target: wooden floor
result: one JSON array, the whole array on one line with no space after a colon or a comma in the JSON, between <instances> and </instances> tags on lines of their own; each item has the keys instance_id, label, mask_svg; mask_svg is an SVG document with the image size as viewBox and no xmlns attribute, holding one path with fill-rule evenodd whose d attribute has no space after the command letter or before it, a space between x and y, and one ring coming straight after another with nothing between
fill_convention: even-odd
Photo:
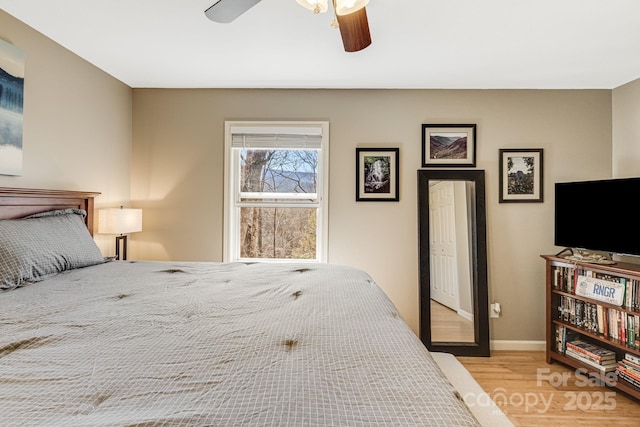
<instances>
[{"instance_id":1,"label":"wooden floor","mask_svg":"<svg viewBox=\"0 0 640 427\"><path fill-rule=\"evenodd\" d=\"M512 351L492 351L491 358L457 357L460 361L482 387L516 426L640 426L640 402L637 401L614 389L598 385L578 374L574 370L555 363L550 365L546 363L544 352Z\"/></svg>"},{"instance_id":2,"label":"wooden floor","mask_svg":"<svg viewBox=\"0 0 640 427\"><path fill-rule=\"evenodd\" d=\"M474 342L474 327L473 322L459 315L453 310L431 299L430 309L431 307L431 337L433 342Z\"/></svg>"}]
</instances>

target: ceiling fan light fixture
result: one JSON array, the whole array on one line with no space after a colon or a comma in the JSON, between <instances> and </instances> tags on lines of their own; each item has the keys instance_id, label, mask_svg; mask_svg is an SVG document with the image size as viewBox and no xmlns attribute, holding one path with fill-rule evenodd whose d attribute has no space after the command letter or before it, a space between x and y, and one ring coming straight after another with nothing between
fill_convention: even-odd
<instances>
[{"instance_id":1,"label":"ceiling fan light fixture","mask_svg":"<svg viewBox=\"0 0 640 427\"><path fill-rule=\"evenodd\" d=\"M215 22L222 23L229 23L233 21L262 0L216 0L213 5L204 11L207 18Z\"/></svg>"},{"instance_id":2,"label":"ceiling fan light fixture","mask_svg":"<svg viewBox=\"0 0 640 427\"><path fill-rule=\"evenodd\" d=\"M327 12L328 8L328 0L296 0L298 4L299 4L308 9L314 12L315 14Z\"/></svg>"},{"instance_id":3,"label":"ceiling fan light fixture","mask_svg":"<svg viewBox=\"0 0 640 427\"><path fill-rule=\"evenodd\" d=\"M344 48L346 52L356 52L364 49L371 44L371 37L369 29L366 8L361 8L355 12L345 15L336 15L337 20Z\"/></svg>"},{"instance_id":4,"label":"ceiling fan light fixture","mask_svg":"<svg viewBox=\"0 0 640 427\"><path fill-rule=\"evenodd\" d=\"M337 15L347 15L356 12L361 9L365 7L369 2L369 0L335 0L335 11Z\"/></svg>"}]
</instances>

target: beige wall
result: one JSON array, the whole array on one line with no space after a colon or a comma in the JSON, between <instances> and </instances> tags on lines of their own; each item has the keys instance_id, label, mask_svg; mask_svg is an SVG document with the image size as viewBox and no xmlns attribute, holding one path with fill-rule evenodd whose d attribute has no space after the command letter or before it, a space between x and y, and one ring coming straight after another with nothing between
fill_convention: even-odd
<instances>
[{"instance_id":1,"label":"beige wall","mask_svg":"<svg viewBox=\"0 0 640 427\"><path fill-rule=\"evenodd\" d=\"M22 177L0 176L0 186L100 191L97 207L131 204L145 209L145 232L133 235L130 250L135 259L222 260L223 120L327 120L331 122L329 260L363 268L375 278L416 332L418 325L416 171L420 166L420 123L478 123L477 168L486 169L487 182L489 278L491 300L502 302L504 317L492 320L492 340L544 340L544 265L538 254L556 252L553 242L553 182L638 174L637 116L640 109L640 83L634 82L612 91L341 90L136 90L132 90L0 10L0 38L26 51L24 149L24 172ZM498 204L498 148L544 148L545 204ZM400 147L401 190L399 203L355 203L354 159L356 146ZM113 251L112 238L96 236L106 255ZM376 229L375 239L363 239Z\"/></svg>"},{"instance_id":2,"label":"beige wall","mask_svg":"<svg viewBox=\"0 0 640 427\"><path fill-rule=\"evenodd\" d=\"M613 90L613 108L613 177L636 177L640 176L640 78Z\"/></svg>"},{"instance_id":3,"label":"beige wall","mask_svg":"<svg viewBox=\"0 0 640 427\"><path fill-rule=\"evenodd\" d=\"M130 88L4 12L0 10L0 39L25 51L25 88L23 142L23 175L18 177L0 175L0 187L45 188L102 192L96 200L96 207L115 206L128 202L130 195L131 112L132 92ZM105 255L113 253L113 237L96 235L96 239Z\"/></svg>"},{"instance_id":4,"label":"beige wall","mask_svg":"<svg viewBox=\"0 0 640 427\"><path fill-rule=\"evenodd\" d=\"M421 123L477 123L477 168L486 170L490 300L501 302L504 315L491 321L493 340L544 340L544 263L539 254L559 251L553 244L553 182L612 176L611 90L560 91L480 90L234 90L216 89L170 90L134 89L133 100L132 204L145 209L145 231L132 236L131 256L143 259L222 261L223 207L223 141L225 120L329 120L330 128L329 262L357 266L369 272L396 305L410 326L418 332L417 171L421 165ZM502 148L544 148L544 203L498 203L498 150ZM400 147L400 202L355 202L355 148L359 146Z\"/></svg>"},{"instance_id":5,"label":"beige wall","mask_svg":"<svg viewBox=\"0 0 640 427\"><path fill-rule=\"evenodd\" d=\"M612 90L612 150L613 172L612 177L616 178L635 177L640 177L640 78ZM620 256L621 260L633 263L640 263L640 258L633 256Z\"/></svg>"}]
</instances>

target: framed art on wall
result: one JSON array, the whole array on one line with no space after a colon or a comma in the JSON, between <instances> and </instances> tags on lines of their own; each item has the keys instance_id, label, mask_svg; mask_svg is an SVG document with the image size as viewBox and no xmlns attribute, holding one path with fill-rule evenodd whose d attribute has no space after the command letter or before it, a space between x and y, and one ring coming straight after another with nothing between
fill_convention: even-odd
<instances>
[{"instance_id":1,"label":"framed art on wall","mask_svg":"<svg viewBox=\"0 0 640 427\"><path fill-rule=\"evenodd\" d=\"M500 180L499 203L512 202L543 202L543 149L499 149L499 175Z\"/></svg>"},{"instance_id":2,"label":"framed art on wall","mask_svg":"<svg viewBox=\"0 0 640 427\"><path fill-rule=\"evenodd\" d=\"M476 124L422 124L422 167L474 167L476 159Z\"/></svg>"},{"instance_id":3,"label":"framed art on wall","mask_svg":"<svg viewBox=\"0 0 640 427\"><path fill-rule=\"evenodd\" d=\"M356 148L356 201L399 201L399 148Z\"/></svg>"}]
</instances>

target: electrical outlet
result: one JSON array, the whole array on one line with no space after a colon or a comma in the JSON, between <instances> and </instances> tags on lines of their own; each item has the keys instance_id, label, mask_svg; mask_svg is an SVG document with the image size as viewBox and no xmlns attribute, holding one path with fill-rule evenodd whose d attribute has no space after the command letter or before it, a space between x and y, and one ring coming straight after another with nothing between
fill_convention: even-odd
<instances>
[{"instance_id":1,"label":"electrical outlet","mask_svg":"<svg viewBox=\"0 0 640 427\"><path fill-rule=\"evenodd\" d=\"M490 318L499 318L501 314L501 307L500 303L492 303L490 306Z\"/></svg>"}]
</instances>

